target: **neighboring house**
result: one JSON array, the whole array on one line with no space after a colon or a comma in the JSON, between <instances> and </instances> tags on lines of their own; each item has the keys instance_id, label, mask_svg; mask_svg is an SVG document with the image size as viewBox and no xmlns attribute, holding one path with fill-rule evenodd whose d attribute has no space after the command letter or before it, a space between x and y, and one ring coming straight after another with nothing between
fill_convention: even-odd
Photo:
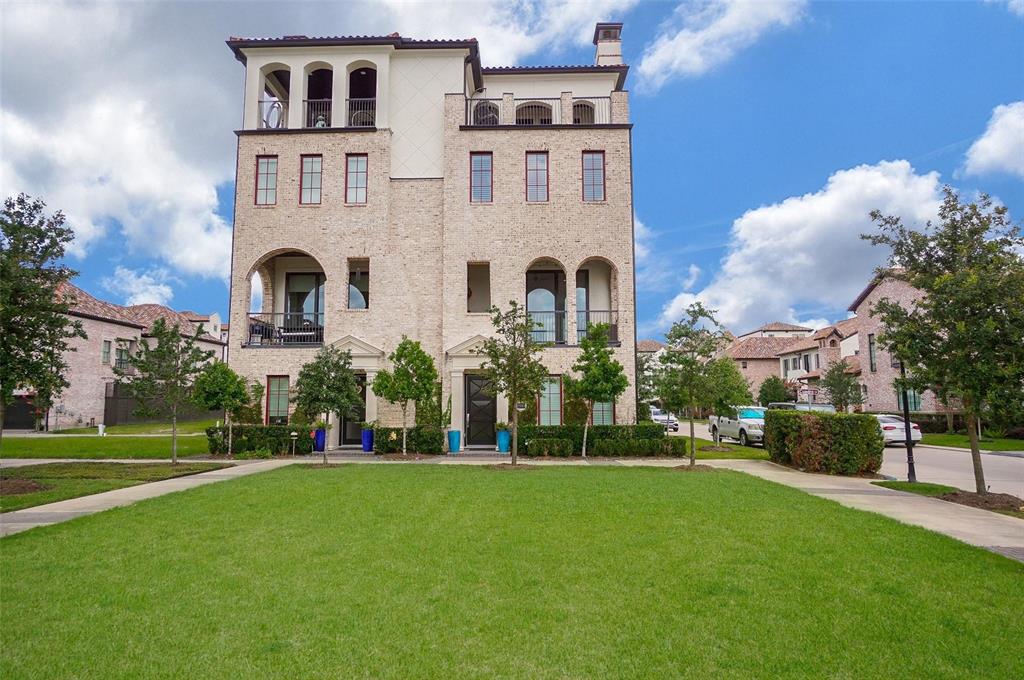
<instances>
[{"instance_id":1,"label":"neighboring house","mask_svg":"<svg viewBox=\"0 0 1024 680\"><path fill-rule=\"evenodd\" d=\"M845 320L815 331L810 337L793 343L778 354L781 374L784 380L791 381L796 380L800 385L797 395L801 401L818 402L828 402L828 394L819 393L818 382L824 373L837 361L846 360L848 366L846 371L852 374L859 373L859 365L856 348L857 322L855 318Z\"/></svg>"},{"instance_id":2,"label":"neighboring house","mask_svg":"<svg viewBox=\"0 0 1024 680\"><path fill-rule=\"evenodd\" d=\"M636 351L638 355L644 355L653 357L655 359L660 356L665 347L665 344L659 341L651 339L638 340L636 347Z\"/></svg>"},{"instance_id":3,"label":"neighboring house","mask_svg":"<svg viewBox=\"0 0 1024 680\"><path fill-rule=\"evenodd\" d=\"M733 359L736 363L737 367L750 386L751 395L756 399L762 382L769 376L781 376L778 354L795 344L805 342L802 337L785 335L781 336L769 336L757 335L756 331L739 337L724 350L723 354Z\"/></svg>"},{"instance_id":4,"label":"neighboring house","mask_svg":"<svg viewBox=\"0 0 1024 680\"><path fill-rule=\"evenodd\" d=\"M735 340L741 340L752 337L803 337L808 336L814 333L814 329L798 325L780 322L777 321L768 323L760 327L746 333L736 336Z\"/></svg>"},{"instance_id":5,"label":"neighboring house","mask_svg":"<svg viewBox=\"0 0 1024 680\"><path fill-rule=\"evenodd\" d=\"M621 24L601 23L595 29L595 65L482 68L477 40L413 40L399 36L231 38L227 44L245 68L244 115L238 135L229 362L240 374L267 386L267 422L288 422L289 398L300 369L324 344L350 351L365 397L363 408L331 430L331 445L358 444L360 420L399 424L399 408L377 399L369 385L404 335L421 342L440 370L444 398L452 397L452 424L467 445L493 446L495 423L510 417L506 398L489 396L476 351L492 330L488 307L519 300L539 324L535 339L551 344L541 357L551 374L535 409L542 424L562 422L562 375L569 371L589 323L610 323L615 358L624 365L631 387L616 403L599 406L594 421L629 423L635 421L635 339L632 182L629 103L621 54ZM256 276L263 295L258 311L251 308L251 285Z\"/></svg>"}]
</instances>

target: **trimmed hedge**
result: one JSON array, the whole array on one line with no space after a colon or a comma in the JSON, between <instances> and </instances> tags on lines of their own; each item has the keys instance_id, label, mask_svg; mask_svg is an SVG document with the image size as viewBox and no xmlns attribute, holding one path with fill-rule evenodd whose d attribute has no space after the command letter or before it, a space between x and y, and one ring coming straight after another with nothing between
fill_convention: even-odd
<instances>
[{"instance_id":1,"label":"trimmed hedge","mask_svg":"<svg viewBox=\"0 0 1024 680\"><path fill-rule=\"evenodd\" d=\"M567 457L571 456L573 443L570 439L560 438L535 438L528 442L526 448L526 456L544 456Z\"/></svg>"},{"instance_id":2,"label":"trimmed hedge","mask_svg":"<svg viewBox=\"0 0 1024 680\"><path fill-rule=\"evenodd\" d=\"M233 450L235 454L266 450L275 455L291 454L291 432L294 431L298 434L295 445L296 454L307 454L312 452L314 443L310 433L313 428L287 425L233 425ZM227 453L228 428L223 426L207 428L206 432L208 441L209 453L216 455L222 455Z\"/></svg>"},{"instance_id":3,"label":"trimmed hedge","mask_svg":"<svg viewBox=\"0 0 1024 680\"><path fill-rule=\"evenodd\" d=\"M431 425L418 425L409 428L407 432L407 451L411 453L430 454L442 454L444 449L444 433L441 428ZM377 426L374 430L374 453L400 453L402 449L402 428Z\"/></svg>"},{"instance_id":4,"label":"trimmed hedge","mask_svg":"<svg viewBox=\"0 0 1024 680\"><path fill-rule=\"evenodd\" d=\"M689 439L680 437L664 437L659 439L605 439L597 441L593 449L593 456L629 457L633 456L646 457L664 456L669 457L683 457L688 455L688 449Z\"/></svg>"},{"instance_id":5,"label":"trimmed hedge","mask_svg":"<svg viewBox=\"0 0 1024 680\"><path fill-rule=\"evenodd\" d=\"M765 447L772 461L797 467L806 471L843 475L852 475L877 472L881 465L884 448L884 440L876 418L872 415L774 410L766 411L765 424Z\"/></svg>"},{"instance_id":6,"label":"trimmed hedge","mask_svg":"<svg viewBox=\"0 0 1024 680\"><path fill-rule=\"evenodd\" d=\"M588 438L588 452L598 441L613 439L661 439L665 437L664 427L660 424L652 422L644 422L634 425L597 425L589 427ZM572 442L572 454L581 454L582 448L584 425L563 425L553 426L527 425L519 424L519 440L527 444L536 439L566 439Z\"/></svg>"}]
</instances>

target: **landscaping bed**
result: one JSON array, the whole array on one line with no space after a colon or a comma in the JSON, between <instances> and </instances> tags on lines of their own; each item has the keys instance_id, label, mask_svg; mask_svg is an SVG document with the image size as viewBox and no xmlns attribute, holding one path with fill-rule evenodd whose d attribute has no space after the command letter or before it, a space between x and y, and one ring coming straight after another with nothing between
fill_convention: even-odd
<instances>
[{"instance_id":1,"label":"landscaping bed","mask_svg":"<svg viewBox=\"0 0 1024 680\"><path fill-rule=\"evenodd\" d=\"M997 493L980 494L945 485L922 483L915 483L896 481L875 482L877 486L938 498L946 501L977 508L996 512L1019 518L1024 520L1024 500L1011 494Z\"/></svg>"}]
</instances>

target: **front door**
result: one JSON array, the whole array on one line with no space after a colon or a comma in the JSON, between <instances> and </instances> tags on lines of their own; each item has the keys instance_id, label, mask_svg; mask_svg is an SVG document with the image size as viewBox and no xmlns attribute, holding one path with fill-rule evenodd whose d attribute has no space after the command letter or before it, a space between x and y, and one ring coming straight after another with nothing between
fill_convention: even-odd
<instances>
[{"instance_id":1,"label":"front door","mask_svg":"<svg viewBox=\"0 0 1024 680\"><path fill-rule=\"evenodd\" d=\"M358 382L361 401L360 405L355 408L349 416L345 416L341 418L341 428L340 445L357 445L361 444L361 427L362 423L365 419L366 383L366 376L362 374L355 376Z\"/></svg>"},{"instance_id":2,"label":"front door","mask_svg":"<svg viewBox=\"0 0 1024 680\"><path fill-rule=\"evenodd\" d=\"M486 389L490 382L485 377L476 375L465 375L466 429L466 446L494 446L496 442L496 435L495 428L497 412L496 397L487 393Z\"/></svg>"}]
</instances>

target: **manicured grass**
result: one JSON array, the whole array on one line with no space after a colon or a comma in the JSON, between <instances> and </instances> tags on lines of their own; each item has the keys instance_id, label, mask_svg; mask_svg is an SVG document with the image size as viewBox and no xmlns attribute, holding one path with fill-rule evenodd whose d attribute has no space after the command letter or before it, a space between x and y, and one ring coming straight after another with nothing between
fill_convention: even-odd
<instances>
[{"instance_id":1,"label":"manicured grass","mask_svg":"<svg viewBox=\"0 0 1024 680\"><path fill-rule=\"evenodd\" d=\"M43 485L46 489L35 492L10 495L0 494L0 512L6 512L158 480L203 472L226 467L222 464L189 462L176 465L166 464L94 463L53 463L0 469L0 480L31 480Z\"/></svg>"},{"instance_id":2,"label":"manicured grass","mask_svg":"<svg viewBox=\"0 0 1024 680\"><path fill-rule=\"evenodd\" d=\"M295 466L200 488L0 539L3 655L0 676L24 678L73 677L335 678L342 677L522 677L1007 678L1024 676L1024 639L1018 630L1024 565L951 539L737 473L609 466L509 469L424 465Z\"/></svg>"},{"instance_id":3,"label":"manicured grass","mask_svg":"<svg viewBox=\"0 0 1024 680\"><path fill-rule=\"evenodd\" d=\"M948 493L952 493L959 490L955 487L944 485L928 483L896 481L876 481L871 483L882 487L933 497L937 497Z\"/></svg>"},{"instance_id":4,"label":"manicured grass","mask_svg":"<svg viewBox=\"0 0 1024 680\"><path fill-rule=\"evenodd\" d=\"M69 435L58 437L4 437L0 449L0 457L7 458L171 458L171 437L90 437ZM203 455L208 453L207 438L202 436L178 437L178 456Z\"/></svg>"},{"instance_id":5,"label":"manicured grass","mask_svg":"<svg viewBox=\"0 0 1024 680\"><path fill-rule=\"evenodd\" d=\"M171 434L171 423L142 423L140 424L130 424L111 426L105 429L108 434ZM178 434L204 434L206 429L215 425L217 421L211 419L198 421L179 422L177 426ZM78 427L58 430L54 434L98 434L98 427Z\"/></svg>"},{"instance_id":6,"label":"manicured grass","mask_svg":"<svg viewBox=\"0 0 1024 680\"><path fill-rule=\"evenodd\" d=\"M767 453L763 448L749 447L745 447L727 440L721 442L720 446L728 448L732 450L727 452L715 451L701 451L701 447L708 446L714 446L714 442L710 440L698 439L696 458L704 460L711 459L745 459L766 460L770 459Z\"/></svg>"},{"instance_id":7,"label":"manicured grass","mask_svg":"<svg viewBox=\"0 0 1024 680\"><path fill-rule=\"evenodd\" d=\"M939 434L925 433L922 438L922 444L929 445L955 447L969 449L970 443L967 434ZM984 451L1024 451L1024 440L1016 439L983 437L979 443L980 449Z\"/></svg>"}]
</instances>

